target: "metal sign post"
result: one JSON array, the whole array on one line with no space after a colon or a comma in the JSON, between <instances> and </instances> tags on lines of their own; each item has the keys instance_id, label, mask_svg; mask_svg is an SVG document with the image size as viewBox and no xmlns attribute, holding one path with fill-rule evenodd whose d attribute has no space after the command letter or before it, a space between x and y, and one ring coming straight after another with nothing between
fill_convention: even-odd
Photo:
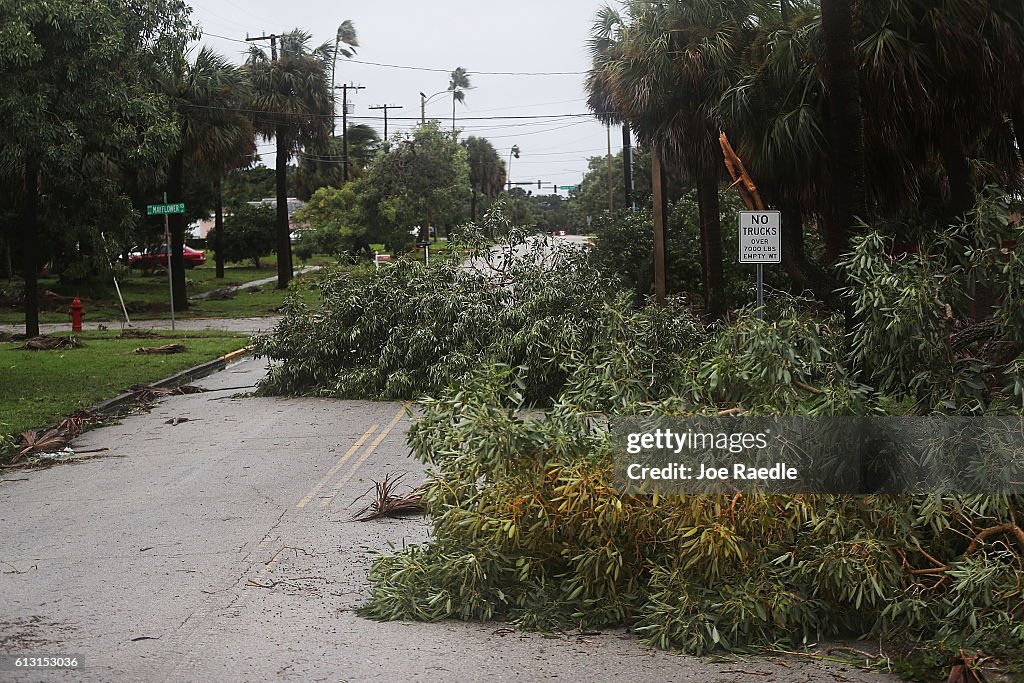
<instances>
[{"instance_id":1,"label":"metal sign post","mask_svg":"<svg viewBox=\"0 0 1024 683\"><path fill-rule=\"evenodd\" d=\"M167 196L165 191L163 196L164 204L147 205L147 215L151 216L156 215L164 215L164 237L167 261L172 331L175 331L175 313L173 295L173 270L169 228L169 214L183 214L185 210L184 203L167 204Z\"/></svg>"},{"instance_id":2,"label":"metal sign post","mask_svg":"<svg viewBox=\"0 0 1024 683\"><path fill-rule=\"evenodd\" d=\"M740 211L739 216L739 263L751 263L757 266L757 286L756 301L758 318L763 320L764 289L763 264L781 263L781 213L777 211Z\"/></svg>"},{"instance_id":3,"label":"metal sign post","mask_svg":"<svg viewBox=\"0 0 1024 683\"><path fill-rule=\"evenodd\" d=\"M424 248L425 258L425 265L429 265L430 240L423 241L419 240L416 242L416 246Z\"/></svg>"}]
</instances>

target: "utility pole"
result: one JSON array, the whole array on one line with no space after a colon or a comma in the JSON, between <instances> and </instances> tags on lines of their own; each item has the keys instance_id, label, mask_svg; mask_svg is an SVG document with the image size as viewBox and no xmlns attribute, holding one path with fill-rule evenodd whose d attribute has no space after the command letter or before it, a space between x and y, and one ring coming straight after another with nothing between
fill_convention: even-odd
<instances>
[{"instance_id":1,"label":"utility pole","mask_svg":"<svg viewBox=\"0 0 1024 683\"><path fill-rule=\"evenodd\" d=\"M609 213L610 213L614 210L613 195L612 167L611 146L611 133L610 122L607 126L607 145L608 145L607 160L608 199Z\"/></svg>"},{"instance_id":2,"label":"utility pole","mask_svg":"<svg viewBox=\"0 0 1024 683\"><path fill-rule=\"evenodd\" d=\"M375 106L370 106L368 110L383 110L384 122L384 140L387 141L388 137L388 115L387 113L389 109L400 109L404 106L394 105L379 105Z\"/></svg>"},{"instance_id":3,"label":"utility pole","mask_svg":"<svg viewBox=\"0 0 1024 683\"><path fill-rule=\"evenodd\" d=\"M427 97L424 92L420 92L421 100L421 125L425 125L425 106Z\"/></svg>"},{"instance_id":4,"label":"utility pole","mask_svg":"<svg viewBox=\"0 0 1024 683\"><path fill-rule=\"evenodd\" d=\"M349 88L358 91L366 87L352 84L344 84L336 87L342 89L343 93L343 177L344 182L348 182L349 178L349 163L347 136L347 95Z\"/></svg>"},{"instance_id":5,"label":"utility pole","mask_svg":"<svg viewBox=\"0 0 1024 683\"><path fill-rule=\"evenodd\" d=\"M632 157L631 134L629 124L624 122L622 126L623 148L624 192L625 190L625 208L632 210L634 209L633 196L632 162Z\"/></svg>"},{"instance_id":6,"label":"utility pole","mask_svg":"<svg viewBox=\"0 0 1024 683\"><path fill-rule=\"evenodd\" d=\"M277 52L277 38L280 36L276 34L264 35L257 37L249 37L247 33L246 41L250 42L266 40L270 40L273 61L277 61L278 57Z\"/></svg>"}]
</instances>

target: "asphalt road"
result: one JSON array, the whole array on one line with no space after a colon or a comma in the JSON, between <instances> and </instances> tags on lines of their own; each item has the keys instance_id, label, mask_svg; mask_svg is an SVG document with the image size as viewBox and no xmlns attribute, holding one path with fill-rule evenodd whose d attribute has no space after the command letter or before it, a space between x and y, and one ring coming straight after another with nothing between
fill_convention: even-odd
<instances>
[{"instance_id":1,"label":"asphalt road","mask_svg":"<svg viewBox=\"0 0 1024 683\"><path fill-rule=\"evenodd\" d=\"M403 436L408 424L404 404L333 400L236 397L237 388L253 385L266 369L261 361L247 360L199 382L211 392L167 399L152 410L88 433L76 442L77 449L110 448L93 459L36 471L3 473L0 488L0 654L81 655L85 667L71 671L0 671L0 680L31 681L532 681L555 679L570 681L874 681L895 679L805 657L718 659L678 656L644 647L632 636L616 631L585 637L517 633L498 623L377 623L353 614L368 594L366 574L376 552L426 540L430 529L426 518L356 522L350 518L367 500L356 500L384 475L404 473L411 486L421 482L423 469L409 457Z\"/></svg>"}]
</instances>

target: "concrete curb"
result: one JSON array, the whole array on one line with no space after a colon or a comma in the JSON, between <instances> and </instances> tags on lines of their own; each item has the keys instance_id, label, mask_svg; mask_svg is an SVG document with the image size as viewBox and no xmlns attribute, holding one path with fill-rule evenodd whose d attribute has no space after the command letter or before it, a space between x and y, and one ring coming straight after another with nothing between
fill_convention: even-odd
<instances>
[{"instance_id":1,"label":"concrete curb","mask_svg":"<svg viewBox=\"0 0 1024 683\"><path fill-rule=\"evenodd\" d=\"M185 384L194 380L208 376L224 369L234 362L239 361L250 353L251 348L247 346L157 381L147 386L163 388L168 388ZM136 404L133 393L127 392L90 407L88 410L104 414L116 413L126 406Z\"/></svg>"}]
</instances>

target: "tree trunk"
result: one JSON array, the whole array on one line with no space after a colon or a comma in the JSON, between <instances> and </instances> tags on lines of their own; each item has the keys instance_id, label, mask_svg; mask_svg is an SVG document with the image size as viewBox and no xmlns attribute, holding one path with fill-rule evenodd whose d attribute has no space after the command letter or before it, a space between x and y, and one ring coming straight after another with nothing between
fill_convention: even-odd
<instances>
[{"instance_id":1,"label":"tree trunk","mask_svg":"<svg viewBox=\"0 0 1024 683\"><path fill-rule=\"evenodd\" d=\"M664 302L666 295L666 253L665 236L666 208L665 191L666 183L659 153L652 147L651 156L653 200L654 256L654 284L656 300L660 303Z\"/></svg>"},{"instance_id":2,"label":"tree trunk","mask_svg":"<svg viewBox=\"0 0 1024 683\"><path fill-rule=\"evenodd\" d=\"M622 138L622 153L624 184L623 183L624 195L624 208L632 211L635 207L633 197L632 141L630 128L628 122L624 121L621 126Z\"/></svg>"},{"instance_id":3,"label":"tree trunk","mask_svg":"<svg viewBox=\"0 0 1024 683\"><path fill-rule=\"evenodd\" d=\"M169 256L169 262L171 269L171 283L174 311L185 311L188 307L188 303L185 280L183 250L184 244L185 218L184 214L170 214L168 218L170 235ZM168 202L173 203L183 202L184 168L184 154L180 151L172 157L168 177Z\"/></svg>"},{"instance_id":4,"label":"tree trunk","mask_svg":"<svg viewBox=\"0 0 1024 683\"><path fill-rule=\"evenodd\" d=\"M720 222L718 189L719 189L718 175L717 171L704 171L697 181L697 192L702 250L702 267L704 296L706 313L711 316L717 316L725 312L725 302L722 237Z\"/></svg>"},{"instance_id":5,"label":"tree trunk","mask_svg":"<svg viewBox=\"0 0 1024 683\"><path fill-rule=\"evenodd\" d=\"M475 188L472 188L471 203L471 220L474 224L476 221L477 197L477 192Z\"/></svg>"},{"instance_id":6,"label":"tree trunk","mask_svg":"<svg viewBox=\"0 0 1024 683\"><path fill-rule=\"evenodd\" d=\"M215 232L214 236L215 264L215 277L222 280L225 276L224 267L225 269L223 250L223 228L224 230L223 219L222 180L219 174L215 181L216 202L215 209Z\"/></svg>"},{"instance_id":7,"label":"tree trunk","mask_svg":"<svg viewBox=\"0 0 1024 683\"><path fill-rule=\"evenodd\" d=\"M792 7L789 0L780 0L780 12L783 25L788 28L789 25L792 19Z\"/></svg>"},{"instance_id":8,"label":"tree trunk","mask_svg":"<svg viewBox=\"0 0 1024 683\"><path fill-rule=\"evenodd\" d=\"M1016 139L1018 155L1021 157L1021 161L1024 162L1024 107L1024 103L1019 102L1011 109L1011 118L1013 126L1015 139Z\"/></svg>"},{"instance_id":9,"label":"tree trunk","mask_svg":"<svg viewBox=\"0 0 1024 683\"><path fill-rule=\"evenodd\" d=\"M849 235L855 216L864 216L865 204L864 190L865 166L863 143L863 124L857 65L854 50L851 3L847 0L821 0L821 24L825 50L825 83L828 93L830 124L829 153L832 173L829 199L831 204L833 219L827 222L824 236L826 255L829 264L834 263L847 248Z\"/></svg>"},{"instance_id":10,"label":"tree trunk","mask_svg":"<svg viewBox=\"0 0 1024 683\"><path fill-rule=\"evenodd\" d=\"M963 151L963 145L949 125L943 124L940 134L940 148L944 167L946 171L950 193L950 219L954 221L960 218L973 207L975 200L974 193L970 178L970 170L969 163Z\"/></svg>"},{"instance_id":11,"label":"tree trunk","mask_svg":"<svg viewBox=\"0 0 1024 683\"><path fill-rule=\"evenodd\" d=\"M798 203L780 203L782 218L781 235L782 247L782 264L794 283L794 294L798 295L807 290L811 291L815 297L833 310L840 311L843 305L837 291L841 287L839 283L807 259L804 247L804 234L803 213Z\"/></svg>"},{"instance_id":12,"label":"tree trunk","mask_svg":"<svg viewBox=\"0 0 1024 683\"><path fill-rule=\"evenodd\" d=\"M289 155L284 126L278 126L276 132L277 153L276 158L276 193L277 197L276 218L277 246L278 289L286 289L293 276L291 253L290 230L288 217L287 194L287 163Z\"/></svg>"},{"instance_id":13,"label":"tree trunk","mask_svg":"<svg viewBox=\"0 0 1024 683\"><path fill-rule=\"evenodd\" d=\"M12 241L6 235L0 239L0 277L9 280L13 279L12 254Z\"/></svg>"},{"instance_id":14,"label":"tree trunk","mask_svg":"<svg viewBox=\"0 0 1024 683\"><path fill-rule=\"evenodd\" d=\"M34 156L30 155L25 160L25 210L21 236L23 251L23 270L25 285L25 313L26 335L32 337L39 336L38 295L38 223L39 165Z\"/></svg>"}]
</instances>

